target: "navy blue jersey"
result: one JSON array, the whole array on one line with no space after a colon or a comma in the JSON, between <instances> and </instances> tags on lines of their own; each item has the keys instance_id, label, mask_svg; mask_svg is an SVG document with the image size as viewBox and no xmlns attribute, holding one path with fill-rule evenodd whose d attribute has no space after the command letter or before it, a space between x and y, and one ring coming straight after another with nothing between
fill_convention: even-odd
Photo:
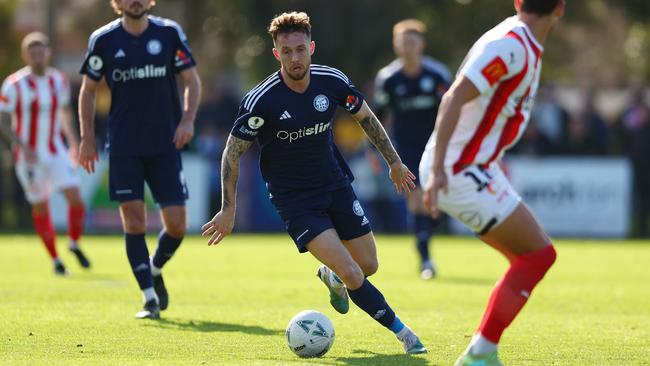
<instances>
[{"instance_id":1,"label":"navy blue jersey","mask_svg":"<svg viewBox=\"0 0 650 366\"><path fill-rule=\"evenodd\" d=\"M422 71L417 77L411 78L403 73L401 60L397 59L379 71L375 83L374 108L380 118L390 109L392 116L392 123L391 134L398 150L410 149L419 150L419 154L423 152L429 137L433 131L438 108L443 94L449 88L451 76L447 68L442 64L429 57L424 57L422 61Z\"/></svg>"},{"instance_id":2,"label":"navy blue jersey","mask_svg":"<svg viewBox=\"0 0 650 366\"><path fill-rule=\"evenodd\" d=\"M123 27L120 18L98 29L90 36L87 54L80 72L97 81L105 79L111 91L112 98L108 124L108 147L111 155L120 156L150 156L165 153L175 148L172 142L174 133L182 115L182 111L175 76L180 71L195 66L185 35L177 22L148 15L149 24L145 31L137 36L131 35Z\"/></svg>"},{"instance_id":3,"label":"navy blue jersey","mask_svg":"<svg viewBox=\"0 0 650 366\"><path fill-rule=\"evenodd\" d=\"M236 121L231 133L235 137L250 141L257 140L261 148L260 159L260 167L263 178L274 202L284 202L298 199L321 192L336 190L349 184L353 178L350 171L333 142L332 129L336 107L340 106L352 114L357 113L363 104L364 98L343 73L336 69L319 65L310 65L310 83L305 93L298 93L288 88L282 79L280 71L274 73L253 89L243 98Z\"/></svg>"}]
</instances>

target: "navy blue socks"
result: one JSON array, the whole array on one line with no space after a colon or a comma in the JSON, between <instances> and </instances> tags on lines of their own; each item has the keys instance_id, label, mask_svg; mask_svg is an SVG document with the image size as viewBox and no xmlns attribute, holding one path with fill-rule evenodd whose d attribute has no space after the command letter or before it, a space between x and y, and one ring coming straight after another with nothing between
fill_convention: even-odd
<instances>
[{"instance_id":1,"label":"navy blue socks","mask_svg":"<svg viewBox=\"0 0 650 366\"><path fill-rule=\"evenodd\" d=\"M153 265L159 269L163 267L168 260L172 257L180 245L184 237L179 238L175 238L170 236L163 230L160 234L158 238L158 246L153 257L152 261Z\"/></svg>"},{"instance_id":2,"label":"navy blue socks","mask_svg":"<svg viewBox=\"0 0 650 366\"><path fill-rule=\"evenodd\" d=\"M433 232L434 222L432 218L426 215L417 214L414 218L414 227L417 243L417 249L420 256L421 261L425 262L430 260L429 247L429 240Z\"/></svg>"},{"instance_id":3,"label":"navy blue socks","mask_svg":"<svg viewBox=\"0 0 650 366\"><path fill-rule=\"evenodd\" d=\"M361 287L355 290L348 289L348 293L353 302L382 325L392 330L392 327L399 328L398 332L403 327L402 323L398 321L399 324L395 325L396 316L394 312L386 302L384 297L379 290L372 285L366 278Z\"/></svg>"},{"instance_id":4,"label":"navy blue socks","mask_svg":"<svg viewBox=\"0 0 650 366\"><path fill-rule=\"evenodd\" d=\"M139 285L140 289L144 290L153 286L148 249L146 245L145 234L127 234L125 236L127 256L135 277Z\"/></svg>"}]
</instances>

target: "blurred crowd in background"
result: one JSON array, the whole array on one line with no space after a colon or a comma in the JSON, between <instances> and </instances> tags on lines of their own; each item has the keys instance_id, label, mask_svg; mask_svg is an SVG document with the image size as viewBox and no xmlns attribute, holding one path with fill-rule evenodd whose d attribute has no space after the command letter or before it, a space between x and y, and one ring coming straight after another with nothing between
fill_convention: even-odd
<instances>
[{"instance_id":1,"label":"blurred crowd in background","mask_svg":"<svg viewBox=\"0 0 650 366\"><path fill-rule=\"evenodd\" d=\"M384 4L381 11L374 1L345 2L271 1L181 1L161 0L154 9L155 14L177 20L188 34L204 84L203 101L196 120L196 133L190 151L210 161L210 213L220 208L220 158L242 97L255 84L278 67L270 52L272 45L265 33L267 23L275 13L290 10L306 10L312 17L313 35L317 48L313 61L342 69L365 94L372 107L374 73L393 59L390 28L397 20L415 16L430 24L427 53L445 63L454 73L475 38L485 30L513 13L511 0L413 1L402 4ZM649 237L650 201L650 98L646 87L650 72L646 57L650 48L650 5L645 1L584 0L568 2L566 19L546 50L543 81L536 100L529 128L510 154L534 157L565 156L628 157L634 171L633 222L632 235ZM106 0L82 1L0 0L0 77L5 77L20 67L19 40L28 31L41 30L53 35L55 56L52 63L70 74L75 98L81 81L77 74L89 33L115 17ZM373 222L376 232L405 232L404 203L395 193L380 155L370 148L362 130L343 112L333 126L336 140L356 176L355 189ZM6 146L0 146L0 230L31 229L30 211L11 168L11 155ZM257 150L253 150L244 156L240 181L240 205L246 211L246 202L265 195L257 165ZM105 90L98 98L97 137L104 140L110 95ZM252 190L258 195L241 194Z\"/></svg>"}]
</instances>

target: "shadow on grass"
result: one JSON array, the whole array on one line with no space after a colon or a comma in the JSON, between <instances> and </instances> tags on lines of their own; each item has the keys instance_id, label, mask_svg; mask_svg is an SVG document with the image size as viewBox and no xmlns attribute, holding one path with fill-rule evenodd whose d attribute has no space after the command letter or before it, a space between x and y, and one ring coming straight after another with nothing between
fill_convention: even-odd
<instances>
[{"instance_id":1,"label":"shadow on grass","mask_svg":"<svg viewBox=\"0 0 650 366\"><path fill-rule=\"evenodd\" d=\"M344 365L357 366L377 365L380 366L435 366L436 364L430 362L426 359L426 355L415 356L403 354L388 355L386 354L380 354L365 350L354 350L352 353L360 356L346 357L339 357L335 360L344 364Z\"/></svg>"},{"instance_id":2,"label":"shadow on grass","mask_svg":"<svg viewBox=\"0 0 650 366\"><path fill-rule=\"evenodd\" d=\"M239 324L235 324L198 320L168 319L163 318L152 322L147 322L146 325L175 330L181 330L201 332L236 332L257 335L280 335L284 333L282 330L270 329L259 326L252 326Z\"/></svg>"},{"instance_id":3,"label":"shadow on grass","mask_svg":"<svg viewBox=\"0 0 650 366\"><path fill-rule=\"evenodd\" d=\"M436 277L435 282L436 282L465 285L478 286L493 286L498 279L480 278L463 277L453 276L439 276L441 277Z\"/></svg>"}]
</instances>

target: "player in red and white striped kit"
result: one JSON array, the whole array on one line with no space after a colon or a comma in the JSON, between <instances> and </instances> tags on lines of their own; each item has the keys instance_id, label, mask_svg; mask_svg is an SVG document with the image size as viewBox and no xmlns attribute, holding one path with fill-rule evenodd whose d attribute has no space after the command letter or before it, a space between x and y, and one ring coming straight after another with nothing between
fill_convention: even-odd
<instances>
[{"instance_id":1,"label":"player in red and white striped kit","mask_svg":"<svg viewBox=\"0 0 650 366\"><path fill-rule=\"evenodd\" d=\"M22 56L27 66L8 76L2 86L0 97L0 109L3 119L1 124L3 135L10 140L14 147L15 170L19 181L32 208L32 214L35 230L43 241L48 252L54 263L55 274L66 275L67 271L59 257L55 245L55 232L49 212L48 201L52 190L62 190L69 206L68 216L69 226L70 248L84 268L90 267L90 263L79 247L79 240L84 224L85 211L79 189L79 179L75 172L75 160L78 144L78 140L71 126L70 93L70 86L64 74L48 65L50 56L49 39L42 33L34 32L27 35L22 41ZM10 130L5 119L8 114L13 116ZM69 152L62 138L65 137L70 147Z\"/></svg>"},{"instance_id":2,"label":"player in red and white striped kit","mask_svg":"<svg viewBox=\"0 0 650 366\"><path fill-rule=\"evenodd\" d=\"M524 306L533 289L544 276L556 259L556 253L550 239L504 175L498 163L504 152L518 140L527 126L533 101L537 91L541 69L542 44L564 12L565 0L515 0L516 16L507 19L485 34L471 48L451 88L445 95L439 109L436 126L420 162L420 177L425 183L425 202L435 219L441 210L456 218L477 233L480 239L503 254L510 263L510 267L496 285L490 298L481 323L467 350L457 361L456 366L491 366L502 365L497 356L497 345L502 334Z\"/></svg>"}]
</instances>

